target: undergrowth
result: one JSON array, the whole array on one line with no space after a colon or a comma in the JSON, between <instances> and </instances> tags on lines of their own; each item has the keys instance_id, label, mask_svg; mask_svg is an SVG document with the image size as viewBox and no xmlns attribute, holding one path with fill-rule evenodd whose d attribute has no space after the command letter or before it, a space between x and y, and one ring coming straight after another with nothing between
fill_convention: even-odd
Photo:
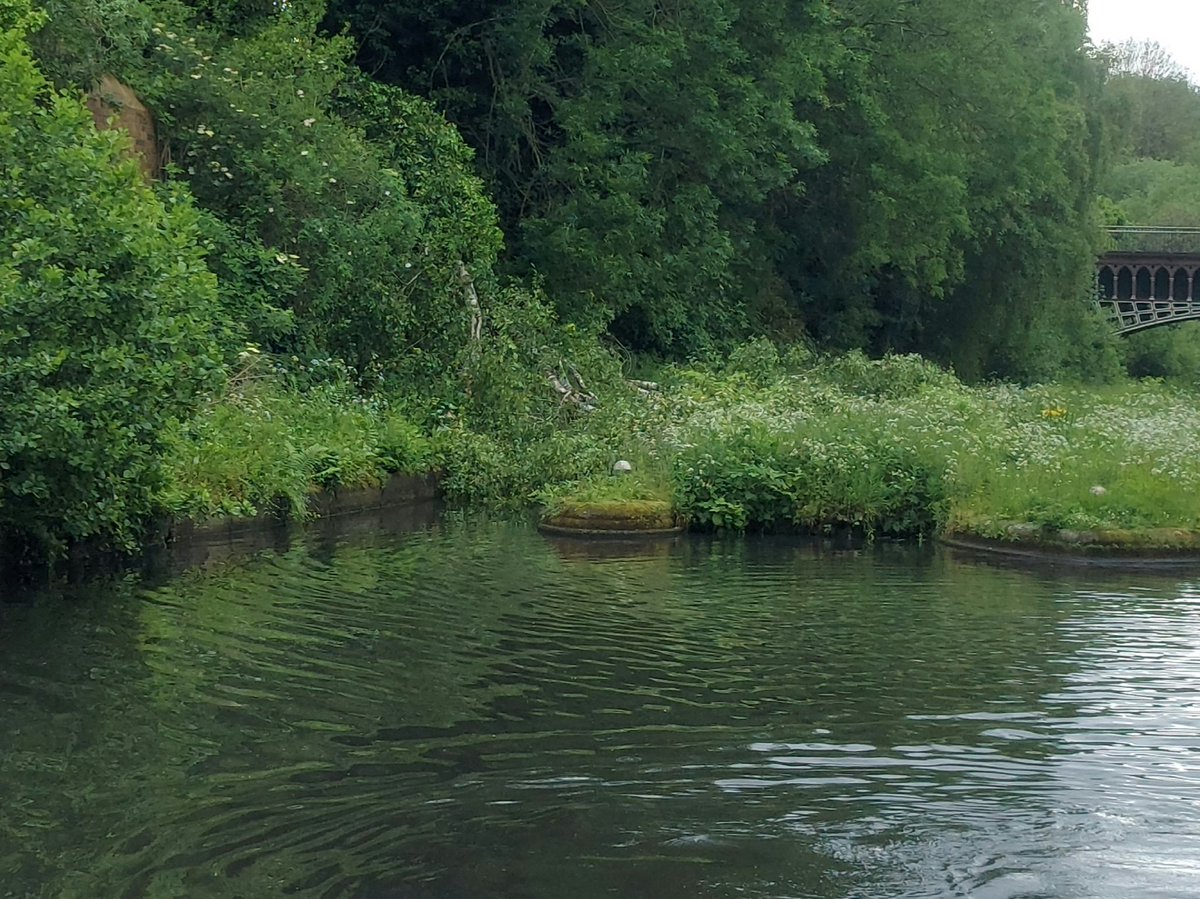
<instances>
[{"instance_id":1,"label":"undergrowth","mask_svg":"<svg viewBox=\"0 0 1200 899\"><path fill-rule=\"evenodd\" d=\"M913 355L871 360L858 353L819 358L801 347L782 354L760 343L747 346L719 366L662 367L656 390L607 379L590 413L550 396L534 397L519 415L415 412L411 421L402 410L421 408L364 396L343 379L299 388L276 378L243 386L168 436L168 481L160 503L175 515L250 514L268 507L303 516L311 492L324 487L378 484L389 472L439 470L446 495L459 505L503 509L614 501L670 500L693 527L721 530L819 530L848 525L870 536L920 536L953 529L1001 537L1014 522L1052 529L1200 528L1200 510L1192 501L1200 487L1200 402L1193 390L1148 380L1107 387L964 385L951 373ZM631 475L611 475L614 460L631 460Z\"/></svg>"},{"instance_id":2,"label":"undergrowth","mask_svg":"<svg viewBox=\"0 0 1200 899\"><path fill-rule=\"evenodd\" d=\"M1110 387L989 385L969 388L949 372L913 355L871 360L859 353L818 358L800 348L782 355L752 344L722 366L663 369L661 391L621 397L618 428L624 446L637 446L654 471L663 472L678 510L696 527L718 529L820 529L850 525L870 535L915 536L956 528L1001 537L1014 521L1054 529L1098 530L1166 527L1200 529L1200 510L1193 501L1200 484L1200 399L1194 390L1157 381L1128 382ZM596 471L592 478L543 492L551 496L616 496L630 486Z\"/></svg>"},{"instance_id":3,"label":"undergrowth","mask_svg":"<svg viewBox=\"0 0 1200 899\"><path fill-rule=\"evenodd\" d=\"M169 478L158 499L163 510L171 514L204 517L216 515L244 516L270 511L300 518L308 516L308 497L321 488L376 486L392 472L424 472L433 462L432 442L397 409L381 398L364 397L353 386L337 383L318 385L302 392L269 378L239 388L169 434L165 467Z\"/></svg>"}]
</instances>

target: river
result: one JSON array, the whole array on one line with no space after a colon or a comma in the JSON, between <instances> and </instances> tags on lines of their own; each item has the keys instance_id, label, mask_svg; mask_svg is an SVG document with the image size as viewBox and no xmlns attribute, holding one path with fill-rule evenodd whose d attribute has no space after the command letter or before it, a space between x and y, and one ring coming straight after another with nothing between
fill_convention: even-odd
<instances>
[{"instance_id":1,"label":"river","mask_svg":"<svg viewBox=\"0 0 1200 899\"><path fill-rule=\"evenodd\" d=\"M1184 573L1005 567L935 547L882 545L848 550L792 538L678 539L639 546L548 540L525 524L448 517L413 532L304 537L241 560L219 561L167 577L121 577L0 605L0 897L352 897L545 899L731 897L937 897L1090 899L1200 896L1200 581Z\"/></svg>"}]
</instances>

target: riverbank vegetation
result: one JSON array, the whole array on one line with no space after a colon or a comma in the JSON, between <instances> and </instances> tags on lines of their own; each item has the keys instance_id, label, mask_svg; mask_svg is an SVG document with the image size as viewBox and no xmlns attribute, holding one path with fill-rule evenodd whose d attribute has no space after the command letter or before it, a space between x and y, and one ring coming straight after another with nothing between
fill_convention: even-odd
<instances>
[{"instance_id":1,"label":"riverbank vegetation","mask_svg":"<svg viewBox=\"0 0 1200 899\"><path fill-rule=\"evenodd\" d=\"M1200 488L1200 462L1192 449L1200 427L1200 408L1193 390L1145 380L1103 387L999 384L972 387L917 356L895 356L873 361L858 353L818 359L801 350L779 357L770 344L759 342L742 349L741 362L715 369L681 368L664 372L661 390L627 405L622 433L631 441L620 447L651 461L661 488L693 526L711 529L781 529L820 533L846 527L872 535L920 537L951 531L1005 539L1020 525L1029 537L1042 532L1166 529L1200 530L1200 513L1193 499ZM583 487L590 499L603 494L599 484L619 480L598 471ZM559 493L576 496L573 485L564 485Z\"/></svg>"},{"instance_id":2,"label":"riverbank vegetation","mask_svg":"<svg viewBox=\"0 0 1200 899\"><path fill-rule=\"evenodd\" d=\"M0 0L0 332L0 533L38 552L92 540L132 550L152 517L302 513L313 490L379 483L389 472L438 470L450 499L509 508L576 499L670 500L698 528L857 527L871 534L921 535L966 525L986 533L1011 520L1064 527L1195 527L1178 485L1194 485L1184 446L1200 405L1186 387L1129 381L1129 372L1195 383L1200 357L1176 336L1119 343L1089 301L1103 224L1151 212L1186 151L1178 142L1129 144L1127 118L1147 95L1195 112L1196 91L1174 72L1137 70L1130 52L1091 49L1078 4L940 0L899 8L883 0L713 0L544 3L143 0ZM635 475L616 482L607 472L617 457L633 460Z\"/></svg>"}]
</instances>

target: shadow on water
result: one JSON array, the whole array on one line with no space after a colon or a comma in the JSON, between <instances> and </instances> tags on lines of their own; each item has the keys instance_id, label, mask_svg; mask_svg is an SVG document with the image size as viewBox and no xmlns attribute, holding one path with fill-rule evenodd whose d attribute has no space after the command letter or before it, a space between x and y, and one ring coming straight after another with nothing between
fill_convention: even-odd
<instances>
[{"instance_id":1,"label":"shadow on water","mask_svg":"<svg viewBox=\"0 0 1200 899\"><path fill-rule=\"evenodd\" d=\"M72 897L593 897L1137 896L1176 895L1200 836L1191 816L1200 698L1185 673L1199 663L1200 594L1192 581L1170 576L1014 569L963 561L940 548L775 538L725 539L686 536L641 543L546 539L527 523L418 517L366 518L205 548L135 576L75 590L69 601L0 606L0 895Z\"/></svg>"},{"instance_id":2,"label":"shadow on water","mask_svg":"<svg viewBox=\"0 0 1200 899\"><path fill-rule=\"evenodd\" d=\"M208 570L244 561L265 553L282 553L301 541L315 554L330 556L338 546L349 542L394 537L435 527L442 518L443 505L432 500L319 518L310 522L262 519L246 522L236 520L201 528L185 528L172 540L150 544L136 558L108 553L80 551L55 568L11 557L0 569L4 585L0 592L0 606L88 595L104 583L135 579L147 585L159 584L194 570Z\"/></svg>"}]
</instances>

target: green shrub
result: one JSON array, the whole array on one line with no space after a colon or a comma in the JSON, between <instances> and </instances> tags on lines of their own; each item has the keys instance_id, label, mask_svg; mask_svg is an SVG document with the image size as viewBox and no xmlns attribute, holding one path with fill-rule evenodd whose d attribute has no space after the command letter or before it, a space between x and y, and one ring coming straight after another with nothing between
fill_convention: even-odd
<instances>
[{"instance_id":1,"label":"green shrub","mask_svg":"<svg viewBox=\"0 0 1200 899\"><path fill-rule=\"evenodd\" d=\"M169 480L158 497L163 508L171 513L201 517L219 514L250 515L272 510L303 519L308 513L308 498L320 488L377 486L392 472L422 473L433 464L429 442L398 408L380 398L364 398L353 385L338 377L300 392L285 387L268 365L268 376L248 382L171 432L167 465Z\"/></svg>"},{"instance_id":2,"label":"green shrub","mask_svg":"<svg viewBox=\"0 0 1200 899\"><path fill-rule=\"evenodd\" d=\"M331 99L331 110L364 135L386 171L400 174L405 198L420 215L419 252L408 255L402 276L413 313L403 357L394 361L396 370L410 381L424 385L442 382L459 367L468 350L469 307L459 270L460 261L478 296L483 317L502 331L506 305L514 300L518 308L545 302L540 292L500 289L492 271L503 244L497 212L474 168L474 155L455 128L427 100L375 81L359 73L347 71Z\"/></svg>"},{"instance_id":3,"label":"green shrub","mask_svg":"<svg viewBox=\"0 0 1200 899\"><path fill-rule=\"evenodd\" d=\"M293 304L307 273L288 254L273 251L262 244L258 237L204 210L199 219L201 234L208 252L209 267L217 277L221 319L230 332L232 346L239 346L249 342L266 347L286 347L294 344L297 328Z\"/></svg>"},{"instance_id":4,"label":"green shrub","mask_svg":"<svg viewBox=\"0 0 1200 899\"><path fill-rule=\"evenodd\" d=\"M98 133L80 100L53 91L31 58L22 26L0 31L0 199L0 433L0 527L49 540L105 537L127 547L135 541L160 481L164 433L178 417L188 415L221 378L220 354L212 336L216 286L199 246L195 211L181 195L170 193L161 201L143 182L125 140L115 132ZM6 0L0 20L12 23L17 3Z\"/></svg>"},{"instance_id":5,"label":"green shrub","mask_svg":"<svg viewBox=\"0 0 1200 899\"><path fill-rule=\"evenodd\" d=\"M925 388L958 384L952 373L933 362L914 354L886 356L882 359L871 359L856 350L824 359L821 369L821 377L850 393L870 397L898 399L914 395Z\"/></svg>"},{"instance_id":6,"label":"green shrub","mask_svg":"<svg viewBox=\"0 0 1200 899\"><path fill-rule=\"evenodd\" d=\"M442 462L446 475L443 486L449 498L458 503L504 509L524 508L531 503L550 486L580 481L608 469L614 459L612 446L586 431L552 431L536 437L527 436L518 443L512 439L452 427L439 435Z\"/></svg>"},{"instance_id":7,"label":"green shrub","mask_svg":"<svg viewBox=\"0 0 1200 899\"><path fill-rule=\"evenodd\" d=\"M759 386L765 386L775 380L781 373L782 360L777 348L770 340L761 337L738 345L730 353L726 367L726 371L743 373Z\"/></svg>"},{"instance_id":8,"label":"green shrub","mask_svg":"<svg viewBox=\"0 0 1200 899\"><path fill-rule=\"evenodd\" d=\"M1123 347L1126 367L1131 376L1141 378L1149 377L1176 380L1196 385L1200 382L1200 325L1190 322L1172 326L1155 328L1129 335L1125 340Z\"/></svg>"},{"instance_id":9,"label":"green shrub","mask_svg":"<svg viewBox=\"0 0 1200 899\"><path fill-rule=\"evenodd\" d=\"M221 256L216 262L225 308L241 322L249 339L282 354L339 356L362 374L404 381L411 390L427 391L458 380L469 341L472 315L460 267L475 281L484 316L499 299L491 270L501 245L495 211L472 167L471 153L452 126L427 103L400 91L373 84L349 66L350 41L317 35L315 20L303 4L289 4L272 15L254 18L233 34L222 32L208 16L160 2L164 20L153 25L146 73L135 73L135 85L155 110L181 177L214 220L205 230Z\"/></svg>"},{"instance_id":10,"label":"green shrub","mask_svg":"<svg viewBox=\"0 0 1200 899\"><path fill-rule=\"evenodd\" d=\"M729 529L793 527L812 531L832 526L850 526L870 533L903 536L934 533L944 517L944 488L940 468L914 447L893 443L884 422L865 417L850 427L828 420L781 431L764 424L713 435L708 442L683 449L676 461L677 504L681 513L700 526Z\"/></svg>"},{"instance_id":11,"label":"green shrub","mask_svg":"<svg viewBox=\"0 0 1200 899\"><path fill-rule=\"evenodd\" d=\"M408 200L402 176L389 168L364 140L329 111L332 95L345 72L346 42L315 38L310 20L286 10L248 37L224 38L196 21L154 25L153 77L139 85L156 111L180 171L200 205L217 216L234 241L251 239L250 259L232 259L223 274L234 279L231 295L257 296L283 279L284 289L239 311L265 314L266 322L252 318L244 324L274 350L299 353L336 353L360 370L398 358L407 345L413 318L410 269L421 263L420 210ZM294 339L277 327L278 315L272 307L292 310L296 326Z\"/></svg>"},{"instance_id":12,"label":"green shrub","mask_svg":"<svg viewBox=\"0 0 1200 899\"><path fill-rule=\"evenodd\" d=\"M91 87L103 75L115 72L128 73L144 65L144 51L152 36L154 12L145 0L39 0L38 6L44 8L49 24L31 35L31 42L42 70L56 85L65 90Z\"/></svg>"}]
</instances>

